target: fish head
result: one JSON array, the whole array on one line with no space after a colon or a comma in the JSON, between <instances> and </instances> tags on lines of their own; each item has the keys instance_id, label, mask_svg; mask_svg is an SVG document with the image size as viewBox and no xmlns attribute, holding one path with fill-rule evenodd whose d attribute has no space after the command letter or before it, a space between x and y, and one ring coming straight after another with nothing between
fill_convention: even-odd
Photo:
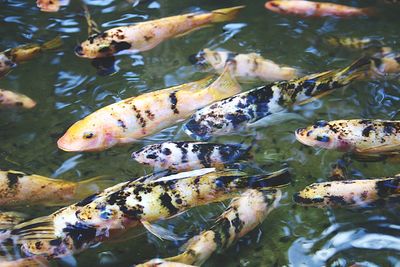
<instances>
[{"instance_id":1,"label":"fish head","mask_svg":"<svg viewBox=\"0 0 400 267\"><path fill-rule=\"evenodd\" d=\"M10 70L16 66L16 64L12 61L5 55L2 53L0 53L0 77L6 75Z\"/></svg>"},{"instance_id":2,"label":"fish head","mask_svg":"<svg viewBox=\"0 0 400 267\"><path fill-rule=\"evenodd\" d=\"M280 1L269 1L265 3L265 8L274 12L284 14L289 12L286 9L285 3Z\"/></svg>"},{"instance_id":3,"label":"fish head","mask_svg":"<svg viewBox=\"0 0 400 267\"><path fill-rule=\"evenodd\" d=\"M139 150L134 152L131 154L131 158L142 164L154 166L157 161L159 161L161 152L161 144L153 144L155 145L150 145L143 148Z\"/></svg>"},{"instance_id":4,"label":"fish head","mask_svg":"<svg viewBox=\"0 0 400 267\"><path fill-rule=\"evenodd\" d=\"M318 184L312 184L301 191L294 194L293 197L294 202L303 206L310 206L321 207L323 206L325 202L325 197L324 190L321 190L321 186Z\"/></svg>"},{"instance_id":5,"label":"fish head","mask_svg":"<svg viewBox=\"0 0 400 267\"><path fill-rule=\"evenodd\" d=\"M349 150L349 145L344 141L346 140L341 140L340 133L337 129L334 129L330 123L326 121L317 121L314 125L304 128L300 128L295 131L295 135L297 140L303 144L309 146L322 148L326 149Z\"/></svg>"},{"instance_id":6,"label":"fish head","mask_svg":"<svg viewBox=\"0 0 400 267\"><path fill-rule=\"evenodd\" d=\"M77 122L70 127L67 131L57 142L58 147L63 150L69 152L92 151L101 151L113 146L116 142L116 140L113 136L112 133L107 131L107 125L103 123L97 121L89 115L89 116Z\"/></svg>"},{"instance_id":7,"label":"fish head","mask_svg":"<svg viewBox=\"0 0 400 267\"><path fill-rule=\"evenodd\" d=\"M108 33L104 31L104 33L93 35L79 45L75 47L75 54L80 57L89 58L98 58L109 57L121 51L126 50L131 48L131 44L127 42L123 41L117 41L110 38Z\"/></svg>"}]
</instances>

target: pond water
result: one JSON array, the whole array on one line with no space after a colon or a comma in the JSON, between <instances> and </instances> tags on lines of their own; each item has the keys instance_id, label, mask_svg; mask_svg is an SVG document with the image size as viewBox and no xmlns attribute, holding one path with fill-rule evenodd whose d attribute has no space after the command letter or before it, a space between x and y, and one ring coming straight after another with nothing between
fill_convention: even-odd
<instances>
[{"instance_id":1,"label":"pond water","mask_svg":"<svg viewBox=\"0 0 400 267\"><path fill-rule=\"evenodd\" d=\"M252 0L211 1L175 0L143 1L134 7L126 1L85 1L102 30L122 25L201 10L209 10L238 5L247 5L236 20L197 31L183 37L167 41L150 51L132 55L121 55L116 58L116 73L108 76L99 76L89 60L76 57L73 51L76 44L87 38L87 27L79 1L73 1L57 13L43 13L36 8L35 1L0 0L0 48L4 49L30 42L45 41L61 34L65 45L55 52L46 53L29 62L20 65L0 81L0 88L22 92L38 101L37 107L28 111L2 110L0 120L0 169L13 169L68 180L79 180L105 174L114 176L119 182L153 171L131 160L129 154L145 145L168 140L191 140L181 130L181 123L131 145L115 148L99 153L66 153L57 148L56 141L72 123L99 108L125 98L146 92L196 80L206 75L192 66L187 57L205 48L220 48L242 53L256 52L278 63L300 68L305 73L319 72L345 66L360 56L361 52L329 47L320 43L323 36L377 37L396 50L399 46L400 9L393 7L382 9L381 16L374 18L358 18L342 20L333 18L305 19L276 14L264 9L264 1ZM222 254L211 257L203 266L350 266L357 262L361 266L400 266L400 236L399 205L394 203L378 208L357 210L304 208L293 203L292 194L315 181L325 181L331 166L342 154L338 152L318 150L303 146L294 139L294 130L320 119L365 118L396 119L400 103L400 88L398 79L355 82L344 89L296 109L305 120L292 121L235 135L215 138L216 142L239 142L253 138L257 140L251 165L266 171L276 170L286 164L293 172L293 183L285 189L281 206L271 213L263 224ZM139 228L124 240L100 245L73 257L57 261L65 266L128 266L151 258L176 255L182 242L161 241ZM194 209L160 224L187 238L210 226L213 220L224 208L222 203ZM376 177L400 173L400 168L395 162L360 163L354 162L352 175L359 177ZM21 207L18 209L34 217L47 214L57 208ZM374 1L340 1L353 6L379 5ZM245 90L263 83L243 83Z\"/></svg>"}]
</instances>

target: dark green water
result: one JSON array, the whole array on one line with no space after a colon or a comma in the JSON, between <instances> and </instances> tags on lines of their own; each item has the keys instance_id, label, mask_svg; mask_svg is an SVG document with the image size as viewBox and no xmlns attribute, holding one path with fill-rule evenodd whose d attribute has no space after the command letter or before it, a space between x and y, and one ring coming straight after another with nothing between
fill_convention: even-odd
<instances>
[{"instance_id":1,"label":"dark green water","mask_svg":"<svg viewBox=\"0 0 400 267\"><path fill-rule=\"evenodd\" d=\"M66 153L57 148L56 141L72 123L99 108L127 97L195 80L203 76L192 67L187 57L204 48L222 48L242 53L257 52L278 63L301 68L306 73L318 72L344 66L360 56L360 52L335 49L318 45L318 38L330 35L362 37L378 37L395 49L399 49L399 8L386 8L380 18L339 20L330 18L320 19L301 19L274 14L264 9L264 1L213 1L175 0L145 1L134 8L125 1L86 1L94 18L103 29L199 10L208 10L244 4L248 5L235 21L198 31L184 37L167 41L150 51L134 55L117 56L117 72L111 76L99 76L88 60L77 58L73 52L74 46L87 37L87 27L77 0L57 13L43 13L36 8L35 1L0 0L0 48L4 49L33 41L44 41L61 34L65 43L62 49L42 55L34 60L19 66L0 81L0 88L13 90L29 95L39 103L35 109L27 111L1 111L0 124L0 169L12 169L71 180L78 180L104 174L114 175L120 182L152 171L130 160L130 154L144 145L167 140L190 140L181 130L181 124L165 130L138 143L100 153ZM263 224L222 255L214 255L204 266L349 266L357 262L370 266L400 266L400 235L399 206L395 204L369 210L320 209L306 208L294 205L291 195L314 181L324 181L329 172L330 166L341 154L337 152L321 151L305 147L295 141L293 130L319 119L364 118L396 119L400 101L400 88L398 79L386 80L354 83L347 88L297 109L306 120L288 122L267 128L262 128L243 134L256 136L258 140L253 163L264 170L275 170L285 163L292 168L294 184L285 189L281 207L272 212ZM137 231L142 235L117 243L104 244L59 263L64 265L93 266L127 266L152 258L177 254L179 244L168 241L161 241L143 231ZM161 223L183 236L190 237L208 226L223 209L221 204L192 210L174 219ZM354 163L355 176L371 177L400 173L397 163ZM36 216L50 213L54 208L22 207L20 210ZM242 141L244 136L220 137L213 141ZM375 1L341 1L356 6L367 6ZM246 89L258 84L245 84Z\"/></svg>"}]
</instances>

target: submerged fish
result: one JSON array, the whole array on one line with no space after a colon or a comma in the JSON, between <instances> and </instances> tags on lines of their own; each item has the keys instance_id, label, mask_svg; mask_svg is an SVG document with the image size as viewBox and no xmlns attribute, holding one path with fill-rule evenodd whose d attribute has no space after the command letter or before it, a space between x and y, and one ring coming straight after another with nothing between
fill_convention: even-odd
<instances>
[{"instance_id":1,"label":"submerged fish","mask_svg":"<svg viewBox=\"0 0 400 267\"><path fill-rule=\"evenodd\" d=\"M27 215L19 212L10 211L6 212L0 211L0 231L4 230L5 229L9 229L18 224L26 220L27 219ZM1 259L0 261L0 266L1 264Z\"/></svg>"},{"instance_id":2,"label":"submerged fish","mask_svg":"<svg viewBox=\"0 0 400 267\"><path fill-rule=\"evenodd\" d=\"M17 47L0 52L0 77L4 76L14 67L19 63L27 61L32 59L40 53L48 50L52 50L57 48L62 45L62 41L60 37L55 38L41 45L35 43L22 45Z\"/></svg>"},{"instance_id":3,"label":"submerged fish","mask_svg":"<svg viewBox=\"0 0 400 267\"><path fill-rule=\"evenodd\" d=\"M107 149L118 144L130 143L134 141L157 132L187 118L198 109L219 100L233 95L240 92L241 88L233 78L228 69L216 80L213 83L210 77L198 81L148 93L135 97L129 98L105 107L98 110L71 126L64 135L58 141L58 147L63 150L68 151L99 151Z\"/></svg>"},{"instance_id":4,"label":"submerged fish","mask_svg":"<svg viewBox=\"0 0 400 267\"><path fill-rule=\"evenodd\" d=\"M59 10L60 6L65 6L69 4L69 0L37 0L36 2L41 11L48 12L56 12Z\"/></svg>"},{"instance_id":5,"label":"submerged fish","mask_svg":"<svg viewBox=\"0 0 400 267\"><path fill-rule=\"evenodd\" d=\"M98 192L105 187L110 185L113 180L98 177L78 182L69 181L58 179L53 179L37 175L32 175L17 171L10 170L8 171L0 171L0 206L34 205L40 204L43 205L58 205L72 202L94 193Z\"/></svg>"},{"instance_id":6,"label":"submerged fish","mask_svg":"<svg viewBox=\"0 0 400 267\"><path fill-rule=\"evenodd\" d=\"M61 257L83 250L101 241L105 241L114 234L123 232L135 226L143 225L152 232L151 222L156 220L169 218L190 208L214 202L222 201L238 195L240 191L251 188L265 190L286 185L290 180L289 172L285 169L269 174L251 175L235 170L216 171L210 168L206 174L204 170L200 170L184 173L180 173L178 178L174 175L170 177L163 177L154 181L145 180L124 182L106 189L102 192L91 196L77 203L61 209L48 216L35 219L15 226L9 234L9 240L19 245L24 256L31 257L35 255L40 255L48 258Z\"/></svg>"},{"instance_id":7,"label":"submerged fish","mask_svg":"<svg viewBox=\"0 0 400 267\"><path fill-rule=\"evenodd\" d=\"M352 81L364 75L365 67L370 67L370 58L362 58L344 69L324 72L310 75L289 81L277 82L248 91L219 101L197 111L184 126L184 129L187 134L198 140L206 140L210 138L214 135L220 135L243 130L262 119L267 122L268 118L283 112L289 106L293 104L301 104L312 100L317 97L320 97L329 93L336 89L347 85Z\"/></svg>"},{"instance_id":8,"label":"submerged fish","mask_svg":"<svg viewBox=\"0 0 400 267\"><path fill-rule=\"evenodd\" d=\"M241 144L220 144L200 142L163 142L165 143L149 145L137 151L132 153L132 158L140 163L152 166L157 169L168 169L178 171L189 170L212 167L219 168L224 167L224 165L233 163L238 160L241 159L249 158L249 151L251 147L244 148Z\"/></svg>"},{"instance_id":9,"label":"submerged fish","mask_svg":"<svg viewBox=\"0 0 400 267\"><path fill-rule=\"evenodd\" d=\"M335 47L342 47L351 49L362 50L373 48L375 48L382 47L384 44L381 40L367 37L363 38L349 37L330 36L323 39L325 43Z\"/></svg>"},{"instance_id":10,"label":"submerged fish","mask_svg":"<svg viewBox=\"0 0 400 267\"><path fill-rule=\"evenodd\" d=\"M371 71L379 76L383 76L387 75L398 74L400 73L400 53L396 52L388 51L387 50L380 53L378 53L372 57L372 62Z\"/></svg>"},{"instance_id":11,"label":"submerged fish","mask_svg":"<svg viewBox=\"0 0 400 267\"><path fill-rule=\"evenodd\" d=\"M235 198L224 212L216 221L214 225L209 230L205 231L199 235L194 237L184 245L185 250L182 254L168 258L165 260L200 266L215 252L220 252L228 248L240 238L247 234L264 221L267 216L279 203L281 196L281 190L274 190L263 192L256 190L247 190L239 197Z\"/></svg>"},{"instance_id":12,"label":"submerged fish","mask_svg":"<svg viewBox=\"0 0 400 267\"><path fill-rule=\"evenodd\" d=\"M176 262L168 261L161 259L154 259L142 264L134 265L134 267L194 267L194 265L190 265L182 263Z\"/></svg>"},{"instance_id":13,"label":"submerged fish","mask_svg":"<svg viewBox=\"0 0 400 267\"><path fill-rule=\"evenodd\" d=\"M175 16L139 23L129 26L124 26L110 29L100 34L92 36L74 49L77 56L88 58L108 57L122 51L127 51L138 52L150 50L162 42L168 39L186 34L214 23L229 21L235 18L237 14L244 6L236 6L238 7L227 8L215 10L207 13L193 13Z\"/></svg>"},{"instance_id":14,"label":"submerged fish","mask_svg":"<svg viewBox=\"0 0 400 267\"><path fill-rule=\"evenodd\" d=\"M324 148L363 154L387 154L400 152L400 121L377 120L359 119L351 120L319 121L314 125L304 128L297 129L295 133L297 140L302 143L309 146Z\"/></svg>"},{"instance_id":15,"label":"submerged fish","mask_svg":"<svg viewBox=\"0 0 400 267\"><path fill-rule=\"evenodd\" d=\"M299 204L307 206L324 207L364 207L386 199L392 197L400 196L400 176L394 176L396 177L380 178L374 178L363 180L357 180L335 181L319 183L315 183L307 187L294 195L294 201Z\"/></svg>"},{"instance_id":16,"label":"submerged fish","mask_svg":"<svg viewBox=\"0 0 400 267\"><path fill-rule=\"evenodd\" d=\"M19 107L23 108L30 109L36 106L36 102L27 96L25 95L6 90L0 89L0 108L12 108Z\"/></svg>"},{"instance_id":17,"label":"submerged fish","mask_svg":"<svg viewBox=\"0 0 400 267\"><path fill-rule=\"evenodd\" d=\"M257 53L244 54L240 54L227 51L213 51L209 49L204 49L196 56L194 63L203 67L211 66L215 71L221 73L224 69L227 62L233 63L233 74L236 78L244 80L247 79L252 79L256 78L265 81L289 80L298 76L298 70L294 68L281 66L270 60L265 59Z\"/></svg>"},{"instance_id":18,"label":"submerged fish","mask_svg":"<svg viewBox=\"0 0 400 267\"><path fill-rule=\"evenodd\" d=\"M265 7L270 10L277 13L281 14L285 14L296 15L306 17L318 17L333 16L343 18L361 16L372 16L376 14L376 10L373 8L359 8L342 5L326 2L318 2L298 0L294 1L290 0L275 0L273 1L269 1L265 3Z\"/></svg>"}]
</instances>

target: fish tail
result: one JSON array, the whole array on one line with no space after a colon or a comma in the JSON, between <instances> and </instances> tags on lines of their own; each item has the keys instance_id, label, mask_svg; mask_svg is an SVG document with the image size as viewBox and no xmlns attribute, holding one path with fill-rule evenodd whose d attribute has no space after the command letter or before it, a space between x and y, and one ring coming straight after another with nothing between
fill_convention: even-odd
<instances>
[{"instance_id":1,"label":"fish tail","mask_svg":"<svg viewBox=\"0 0 400 267\"><path fill-rule=\"evenodd\" d=\"M335 73L336 79L340 84L346 85L353 81L354 80L364 78L367 74L371 67L371 58L368 56L364 56L357 60L347 67L343 69L338 71Z\"/></svg>"},{"instance_id":2,"label":"fish tail","mask_svg":"<svg viewBox=\"0 0 400 267\"><path fill-rule=\"evenodd\" d=\"M228 8L219 9L212 11L212 15L211 22L214 23L229 21L235 19L239 11L245 7L244 5L240 6L239 6Z\"/></svg>"},{"instance_id":3,"label":"fish tail","mask_svg":"<svg viewBox=\"0 0 400 267\"><path fill-rule=\"evenodd\" d=\"M62 38L59 36L58 36L53 39L49 41L44 43L41 47L41 49L45 51L50 50L52 50L61 47L63 43Z\"/></svg>"},{"instance_id":4,"label":"fish tail","mask_svg":"<svg viewBox=\"0 0 400 267\"><path fill-rule=\"evenodd\" d=\"M223 72L213 83L209 85L208 89L212 95L213 95L215 100L220 100L234 95L241 92L241 87L237 81L233 76L231 70L232 65L228 62Z\"/></svg>"},{"instance_id":5,"label":"fish tail","mask_svg":"<svg viewBox=\"0 0 400 267\"><path fill-rule=\"evenodd\" d=\"M372 7L368 7L366 8L362 8L362 13L367 16L377 16L379 13L377 9Z\"/></svg>"},{"instance_id":6,"label":"fish tail","mask_svg":"<svg viewBox=\"0 0 400 267\"><path fill-rule=\"evenodd\" d=\"M90 195L98 193L102 190L113 185L115 185L115 180L113 177L107 176L99 176L78 182L74 194L74 199L79 200L85 198Z\"/></svg>"},{"instance_id":7,"label":"fish tail","mask_svg":"<svg viewBox=\"0 0 400 267\"><path fill-rule=\"evenodd\" d=\"M253 188L263 190L267 190L273 188L278 188L283 187L287 185L291 182L291 177L288 168L285 168L278 171L270 173L269 174L257 175L250 177L249 182L250 187Z\"/></svg>"}]
</instances>

